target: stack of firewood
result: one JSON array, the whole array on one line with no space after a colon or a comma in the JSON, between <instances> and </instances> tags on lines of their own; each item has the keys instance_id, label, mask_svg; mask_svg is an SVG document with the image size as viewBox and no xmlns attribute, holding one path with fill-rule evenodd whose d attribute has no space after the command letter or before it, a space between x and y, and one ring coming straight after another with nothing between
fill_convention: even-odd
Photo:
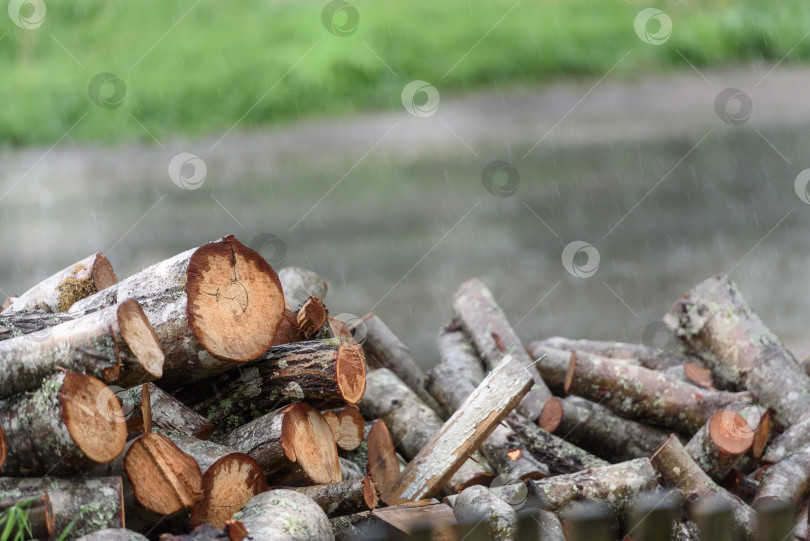
<instances>
[{"instance_id":1,"label":"stack of firewood","mask_svg":"<svg viewBox=\"0 0 810 541\"><path fill-rule=\"evenodd\" d=\"M397 336L375 313L349 321L332 317L323 301L329 285L318 274L294 266L275 271L260 255L230 236L177 255L120 281L103 254L90 256L4 303L0 318L0 510L22 509L27 537L101 539L365 539L428 535L442 539L578 539L586 531L589 540L721 539L713 533L725 531L744 539L807 539L810 466L810 375L750 309L729 277L713 277L685 294L663 320L673 341L667 348L551 337L525 348L485 284L476 278L464 282L452 299L454 318L438 335L439 364L425 374Z\"/></svg>"}]
</instances>

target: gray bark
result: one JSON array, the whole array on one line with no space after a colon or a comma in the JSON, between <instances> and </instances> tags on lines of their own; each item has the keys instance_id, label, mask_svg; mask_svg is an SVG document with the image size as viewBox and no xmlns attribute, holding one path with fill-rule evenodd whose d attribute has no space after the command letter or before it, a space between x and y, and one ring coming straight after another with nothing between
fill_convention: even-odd
<instances>
[{"instance_id":1,"label":"gray bark","mask_svg":"<svg viewBox=\"0 0 810 541\"><path fill-rule=\"evenodd\" d=\"M249 541L265 541L271 539L281 541L334 541L334 534L328 518L318 504L310 498L293 490L279 489L268 491L253 497L241 510L234 514L233 518L241 521L249 533L245 539Z\"/></svg>"},{"instance_id":2,"label":"gray bark","mask_svg":"<svg viewBox=\"0 0 810 541\"><path fill-rule=\"evenodd\" d=\"M517 516L513 508L500 498L492 494L486 487L474 486L466 489L459 494L453 507L454 515L460 523L470 523L484 521L489 535L489 539L493 541L517 541Z\"/></svg>"}]
</instances>

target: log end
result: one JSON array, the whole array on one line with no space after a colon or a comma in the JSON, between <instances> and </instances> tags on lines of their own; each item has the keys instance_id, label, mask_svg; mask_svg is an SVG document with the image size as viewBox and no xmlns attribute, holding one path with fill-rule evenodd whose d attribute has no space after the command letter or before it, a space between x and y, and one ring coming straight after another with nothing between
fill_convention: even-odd
<instances>
[{"instance_id":1,"label":"log end","mask_svg":"<svg viewBox=\"0 0 810 541\"><path fill-rule=\"evenodd\" d=\"M128 299L118 305L117 314L119 327L122 337L134 354L145 371L156 378L160 378L163 374L164 354L156 333L139 303L133 299Z\"/></svg>"},{"instance_id":2,"label":"log end","mask_svg":"<svg viewBox=\"0 0 810 541\"><path fill-rule=\"evenodd\" d=\"M564 392L568 394L572 385L577 362L577 354L576 350L571 352L568 369L567 369L564 380Z\"/></svg>"},{"instance_id":3,"label":"log end","mask_svg":"<svg viewBox=\"0 0 810 541\"><path fill-rule=\"evenodd\" d=\"M228 536L228 541L241 541L250 534L241 521L237 520L226 520L226 529Z\"/></svg>"},{"instance_id":4,"label":"log end","mask_svg":"<svg viewBox=\"0 0 810 541\"><path fill-rule=\"evenodd\" d=\"M379 502L379 493L374 481L368 476L363 479L362 495L365 505L368 510L374 510L377 506Z\"/></svg>"},{"instance_id":5,"label":"log end","mask_svg":"<svg viewBox=\"0 0 810 541\"><path fill-rule=\"evenodd\" d=\"M231 453L214 462L206 471L202 479L203 499L194 505L191 512L191 522L192 528L207 523L219 529L223 529L232 515L254 496L267 490L268 486L261 466L251 456L241 453Z\"/></svg>"},{"instance_id":6,"label":"log end","mask_svg":"<svg viewBox=\"0 0 810 541\"><path fill-rule=\"evenodd\" d=\"M308 340L313 338L322 329L328 318L328 310L322 300L314 296L310 296L298 311L296 318L299 334L303 340Z\"/></svg>"},{"instance_id":7,"label":"log end","mask_svg":"<svg viewBox=\"0 0 810 541\"><path fill-rule=\"evenodd\" d=\"M560 425L564 411L564 404L558 397L552 397L545 403L538 422L539 426L550 433L554 433Z\"/></svg>"},{"instance_id":8,"label":"log end","mask_svg":"<svg viewBox=\"0 0 810 541\"><path fill-rule=\"evenodd\" d=\"M355 343L349 341L340 346L338 353L338 358L336 364L337 382L342 397L348 404L353 405L358 403L364 394L366 383L365 360L362 349Z\"/></svg>"},{"instance_id":9,"label":"log end","mask_svg":"<svg viewBox=\"0 0 810 541\"><path fill-rule=\"evenodd\" d=\"M363 441L364 435L365 421L357 406L351 405L343 409L338 416L338 434L336 438L337 446L346 451L352 451L358 448Z\"/></svg>"},{"instance_id":10,"label":"log end","mask_svg":"<svg viewBox=\"0 0 810 541\"><path fill-rule=\"evenodd\" d=\"M294 452L294 459L308 477L316 484L325 484L341 482L342 476L337 449L331 429L319 411L305 403L299 402L289 409L284 421L290 423L290 430Z\"/></svg>"},{"instance_id":11,"label":"log end","mask_svg":"<svg viewBox=\"0 0 810 541\"><path fill-rule=\"evenodd\" d=\"M771 411L769 408L760 418L759 424L756 428L754 434L754 440L751 448L753 457L759 459L763 455L769 439L771 430Z\"/></svg>"},{"instance_id":12,"label":"log end","mask_svg":"<svg viewBox=\"0 0 810 541\"><path fill-rule=\"evenodd\" d=\"M89 458L98 463L107 463L122 453L126 444L127 430L123 412L120 403L109 387L96 378L85 374L70 371L65 374L63 383L59 391L59 398L61 406L61 417L77 447Z\"/></svg>"},{"instance_id":13,"label":"log end","mask_svg":"<svg viewBox=\"0 0 810 541\"><path fill-rule=\"evenodd\" d=\"M688 363L683 366L685 376L695 384L708 389L713 387L711 371L695 363Z\"/></svg>"},{"instance_id":14,"label":"log end","mask_svg":"<svg viewBox=\"0 0 810 541\"><path fill-rule=\"evenodd\" d=\"M368 468L368 473L381 493L385 493L394 483L400 474L400 467L393 440L384 421L378 419L372 423L367 436Z\"/></svg>"},{"instance_id":15,"label":"log end","mask_svg":"<svg viewBox=\"0 0 810 541\"><path fill-rule=\"evenodd\" d=\"M296 314L289 309L285 309L283 317L274 337L272 344L273 346L292 343L298 341L299 335Z\"/></svg>"},{"instance_id":16,"label":"log end","mask_svg":"<svg viewBox=\"0 0 810 541\"><path fill-rule=\"evenodd\" d=\"M103 254L98 253L93 264L91 271L92 278L94 287L96 292L101 291L119 282L118 279L110 262Z\"/></svg>"},{"instance_id":17,"label":"log end","mask_svg":"<svg viewBox=\"0 0 810 541\"><path fill-rule=\"evenodd\" d=\"M285 301L280 281L275 271L257 252L245 246L232 236L227 236L221 240L201 246L191 257L186 272L187 276L186 291L188 297L187 312L189 326L205 349L215 357L226 361L243 362L255 359L269 349L284 315Z\"/></svg>"},{"instance_id":18,"label":"log end","mask_svg":"<svg viewBox=\"0 0 810 541\"><path fill-rule=\"evenodd\" d=\"M7 456L7 448L6 444L5 433L1 425L0 428L0 469L1 471Z\"/></svg>"},{"instance_id":19,"label":"log end","mask_svg":"<svg viewBox=\"0 0 810 541\"><path fill-rule=\"evenodd\" d=\"M714 414L709 421L709 434L713 442L721 452L734 456L743 454L749 450L753 444L755 432L741 415L733 411L727 410L722 410Z\"/></svg>"}]
</instances>

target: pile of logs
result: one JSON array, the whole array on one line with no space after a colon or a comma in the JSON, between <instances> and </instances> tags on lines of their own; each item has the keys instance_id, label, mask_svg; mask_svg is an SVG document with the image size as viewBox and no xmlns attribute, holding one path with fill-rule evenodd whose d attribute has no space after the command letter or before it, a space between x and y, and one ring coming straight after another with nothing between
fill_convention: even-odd
<instances>
[{"instance_id":1,"label":"pile of logs","mask_svg":"<svg viewBox=\"0 0 810 541\"><path fill-rule=\"evenodd\" d=\"M668 348L555 337L524 346L486 285L476 278L464 282L452 298L453 319L438 334L439 363L425 373L393 331L374 313L348 322L332 317L324 301L329 284L314 272L293 266L275 271L258 253L229 236L158 263L119 282L106 257L96 253L4 303L0 316L0 518L6 538L213 540L307 540L408 538L517 540L808 540L810 472L810 363L799 363L756 316L727 275L708 279L685 294L663 319L672 339ZM4 519L13 507L27 518L19 524Z\"/></svg>"}]
</instances>

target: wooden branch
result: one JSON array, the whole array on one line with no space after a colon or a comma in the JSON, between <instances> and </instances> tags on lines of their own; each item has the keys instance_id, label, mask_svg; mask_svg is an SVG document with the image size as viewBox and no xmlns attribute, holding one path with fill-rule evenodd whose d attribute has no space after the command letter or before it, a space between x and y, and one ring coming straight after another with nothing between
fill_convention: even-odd
<instances>
[{"instance_id":1,"label":"wooden branch","mask_svg":"<svg viewBox=\"0 0 810 541\"><path fill-rule=\"evenodd\" d=\"M611 462L620 462L643 457L648 457L668 439L669 433L663 430L620 417L607 408L585 399L572 395L562 399L554 397L547 402L540 417L539 424L544 430L599 456Z\"/></svg>"},{"instance_id":2,"label":"wooden branch","mask_svg":"<svg viewBox=\"0 0 810 541\"><path fill-rule=\"evenodd\" d=\"M432 497L436 494L450 477L524 396L532 386L533 378L520 361L505 357L503 361L489 374L476 390L412 460L395 483L383 496L383 500L390 505Z\"/></svg>"},{"instance_id":3,"label":"wooden branch","mask_svg":"<svg viewBox=\"0 0 810 541\"><path fill-rule=\"evenodd\" d=\"M301 307L296 314L296 318L300 339L305 340L310 340L314 338L318 335L325 324L326 324L329 312L322 300L312 295Z\"/></svg>"},{"instance_id":4,"label":"wooden branch","mask_svg":"<svg viewBox=\"0 0 810 541\"><path fill-rule=\"evenodd\" d=\"M320 506L329 518L351 514L375 509L378 502L378 493L377 488L369 476L356 480L348 480L330 484L296 488L295 490L309 497Z\"/></svg>"},{"instance_id":5,"label":"wooden branch","mask_svg":"<svg viewBox=\"0 0 810 541\"><path fill-rule=\"evenodd\" d=\"M398 449L406 459L414 459L422 450L442 429L443 421L434 410L424 404L416 394L391 371L384 367L368 372L366 380L366 391L359 405L364 417L372 419L383 419ZM450 491L457 491L471 484L487 483L495 476L482 457L479 461L467 460L462 467L451 473L452 478L446 479ZM386 494L385 483L378 483L382 494Z\"/></svg>"},{"instance_id":6,"label":"wooden branch","mask_svg":"<svg viewBox=\"0 0 810 541\"><path fill-rule=\"evenodd\" d=\"M796 422L810 406L810 379L792 355L775 335L768 329L745 301L734 283L725 275L719 275L703 282L686 293L670 310L669 318L677 322L676 334L689 350L700 357L713 374L718 384L723 387L753 391L761 404L774 412L774 419L779 427L785 428Z\"/></svg>"},{"instance_id":7,"label":"wooden branch","mask_svg":"<svg viewBox=\"0 0 810 541\"><path fill-rule=\"evenodd\" d=\"M538 497L542 509L557 513L571 502L582 499L604 501L615 515L620 515L629 510L632 502L642 492L657 487L655 472L648 458L642 458L616 464L584 470L580 472L552 477L538 481L530 481L529 485L534 495Z\"/></svg>"},{"instance_id":8,"label":"wooden branch","mask_svg":"<svg viewBox=\"0 0 810 541\"><path fill-rule=\"evenodd\" d=\"M356 404L363 395L365 387L365 365L361 351L352 340L338 339L327 339L274 346L255 362L247 364L239 370L226 373L216 378L187 387L176 395L179 399L206 417L216 426L215 437L230 429L241 425L253 419L259 414L299 400L306 400L315 406L328 408Z\"/></svg>"},{"instance_id":9,"label":"wooden branch","mask_svg":"<svg viewBox=\"0 0 810 541\"><path fill-rule=\"evenodd\" d=\"M306 302L308 298L312 296L322 299L326 296L328 289L328 282L312 271L300 267L288 266L278 271L278 276L282 285L285 297L292 310L295 311Z\"/></svg>"},{"instance_id":10,"label":"wooden branch","mask_svg":"<svg viewBox=\"0 0 810 541\"><path fill-rule=\"evenodd\" d=\"M489 535L489 539L493 541L513 541L517 539L517 516L514 509L502 499L492 494L486 487L478 486L473 486L467 488L459 494L453 507L454 516L459 523L467 523L484 522Z\"/></svg>"},{"instance_id":11,"label":"wooden branch","mask_svg":"<svg viewBox=\"0 0 810 541\"><path fill-rule=\"evenodd\" d=\"M558 391L568 392L598 403L625 417L647 423L663 426L692 435L703 426L715 412L734 403L753 402L754 396L750 393L711 392L670 378L664 374L614 359L609 359L583 352L569 352L557 350L533 343L532 352L536 355L547 355L538 362L539 369L550 385ZM558 389L560 382L570 381L570 388Z\"/></svg>"},{"instance_id":12,"label":"wooden branch","mask_svg":"<svg viewBox=\"0 0 810 541\"><path fill-rule=\"evenodd\" d=\"M148 541L148 538L135 531L123 528L106 528L85 535L77 539L77 541Z\"/></svg>"},{"instance_id":13,"label":"wooden branch","mask_svg":"<svg viewBox=\"0 0 810 541\"><path fill-rule=\"evenodd\" d=\"M669 439L650 459L663 484L668 487L680 489L687 501L694 501L703 498L710 500L720 500L731 507L736 529L746 541L753 541L756 537L756 515L754 511L738 498L716 484L694 461L685 448L673 434Z\"/></svg>"},{"instance_id":14,"label":"wooden branch","mask_svg":"<svg viewBox=\"0 0 810 541\"><path fill-rule=\"evenodd\" d=\"M55 374L42 382L42 386L34 392L18 395L0 402L0 426L4 426L7 457L3 470L4 475L22 475L78 473L97 464L111 461L123 451L126 443L126 428L121 407L112 391L100 380L84 374L69 371Z\"/></svg>"},{"instance_id":15,"label":"wooden branch","mask_svg":"<svg viewBox=\"0 0 810 541\"><path fill-rule=\"evenodd\" d=\"M60 534L75 520L69 534L71 539L105 528L124 528L123 487L121 477L109 477L82 479L36 478L0 478L0 500L17 497L37 496L47 491L53 513L53 526L56 536Z\"/></svg>"},{"instance_id":16,"label":"wooden branch","mask_svg":"<svg viewBox=\"0 0 810 541\"><path fill-rule=\"evenodd\" d=\"M715 481L722 481L737 464L744 453L748 452L754 442L754 431L742 416L732 410L722 410L715 413L707 423L699 430L695 434L685 447L692 459Z\"/></svg>"},{"instance_id":17,"label":"wooden branch","mask_svg":"<svg viewBox=\"0 0 810 541\"><path fill-rule=\"evenodd\" d=\"M161 377L164 358L158 339L139 304L131 299L112 307L91 313L48 329L47 336L35 335L25 335L0 342L0 399L37 388L42 380L61 368L87 373L109 383L126 388Z\"/></svg>"},{"instance_id":18,"label":"wooden branch","mask_svg":"<svg viewBox=\"0 0 810 541\"><path fill-rule=\"evenodd\" d=\"M19 506L25 513L28 530L22 530L6 524L6 528L12 528L3 532L6 539L25 539L29 532L31 537L35 539L52 538L55 534L55 521L53 509L47 490L44 489L40 492L33 490L24 493L15 489L11 490L2 487L2 479L0 479L0 516L3 516L8 509L14 506Z\"/></svg>"},{"instance_id":19,"label":"wooden branch","mask_svg":"<svg viewBox=\"0 0 810 541\"><path fill-rule=\"evenodd\" d=\"M551 392L541 376L528 353L508 321L503 311L497 303L488 287L480 279L474 278L463 283L452 299L453 310L461 325L470 337L487 367L492 371L506 355L510 355L529 371L534 380L534 385L521 402L517 411L533 421L538 418L546 400L552 396Z\"/></svg>"},{"instance_id":20,"label":"wooden branch","mask_svg":"<svg viewBox=\"0 0 810 541\"><path fill-rule=\"evenodd\" d=\"M365 421L359 410L356 406L352 405L340 410L323 412L324 418L328 423L338 447L343 450L348 451L356 450L364 440Z\"/></svg>"},{"instance_id":21,"label":"wooden branch","mask_svg":"<svg viewBox=\"0 0 810 541\"><path fill-rule=\"evenodd\" d=\"M31 310L41 310L49 312L66 312L76 302L117 283L117 278L109 262L103 254L95 253L51 276L17 297L15 301L3 310L3 314Z\"/></svg>"},{"instance_id":22,"label":"wooden branch","mask_svg":"<svg viewBox=\"0 0 810 541\"><path fill-rule=\"evenodd\" d=\"M681 366L690 359L684 351L668 352L658 351L645 345L591 340L574 340L558 336L536 342L547 347L568 351L581 351L609 358L618 359L632 360L646 368L654 370L664 370L668 368Z\"/></svg>"},{"instance_id":23,"label":"wooden branch","mask_svg":"<svg viewBox=\"0 0 810 541\"><path fill-rule=\"evenodd\" d=\"M184 404L152 383L147 384L149 398L148 403L151 414L149 420L150 426L159 433L167 436L172 435L182 435L189 436L204 440L209 438L214 428L212 423ZM141 412L144 405L142 399L142 387L135 387L127 392L127 401L133 408L133 413L126 422L130 433L137 431L148 433L153 431L144 429L144 416Z\"/></svg>"},{"instance_id":24,"label":"wooden branch","mask_svg":"<svg viewBox=\"0 0 810 541\"><path fill-rule=\"evenodd\" d=\"M268 350L284 315L284 297L276 273L258 253L242 244L231 235L222 239L185 252L152 266L74 305L72 311L86 310L112 305L131 297L139 301L156 332L165 355L164 370L160 386L173 389L226 371L240 363L256 359Z\"/></svg>"},{"instance_id":25,"label":"wooden branch","mask_svg":"<svg viewBox=\"0 0 810 541\"><path fill-rule=\"evenodd\" d=\"M392 506L335 518L330 521L337 540L376 539L408 539L420 534L426 534L430 529L437 539L457 539L453 532L447 532L447 528L457 525L451 507L432 499ZM470 536L469 541L473 541Z\"/></svg>"},{"instance_id":26,"label":"wooden branch","mask_svg":"<svg viewBox=\"0 0 810 541\"><path fill-rule=\"evenodd\" d=\"M38 338L43 338L47 337L47 330L60 324L77 319L86 314L83 312L61 312L53 313L40 310L30 310L32 311L8 312L4 312L0 313L0 341L2 341L32 333L39 333Z\"/></svg>"},{"instance_id":27,"label":"wooden branch","mask_svg":"<svg viewBox=\"0 0 810 541\"><path fill-rule=\"evenodd\" d=\"M248 532L247 541L260 541L278 539L325 541L334 539L334 534L326 514L313 499L293 490L275 489L255 496L245 504L241 510L234 514L233 518L240 521Z\"/></svg>"},{"instance_id":28,"label":"wooden branch","mask_svg":"<svg viewBox=\"0 0 810 541\"><path fill-rule=\"evenodd\" d=\"M385 368L391 371L401 380L430 408L436 412L441 408L424 388L424 374L413 358L409 350L380 318L375 313L370 313L362 318L362 323L365 327L365 339L362 344L366 355L366 360L370 368Z\"/></svg>"},{"instance_id":29,"label":"wooden branch","mask_svg":"<svg viewBox=\"0 0 810 541\"><path fill-rule=\"evenodd\" d=\"M810 477L810 445L798 451L793 453L767 469L763 475L753 504L754 508L759 510L762 505L766 504L768 500L777 500L797 507L806 497L810 491L810 485L808 481Z\"/></svg>"},{"instance_id":30,"label":"wooden branch","mask_svg":"<svg viewBox=\"0 0 810 541\"><path fill-rule=\"evenodd\" d=\"M262 416L234 430L223 438L222 443L253 457L268 476L272 476L274 483L281 484L280 478L293 472L299 472L305 478L316 484L326 484L341 481L341 472L336 446L330 428L319 412L306 403L298 402Z\"/></svg>"},{"instance_id":31,"label":"wooden branch","mask_svg":"<svg viewBox=\"0 0 810 541\"><path fill-rule=\"evenodd\" d=\"M762 457L763 462L772 464L777 463L790 454L810 445L810 409L808 409L788 428L783 433L778 435L771 441Z\"/></svg>"}]
</instances>

